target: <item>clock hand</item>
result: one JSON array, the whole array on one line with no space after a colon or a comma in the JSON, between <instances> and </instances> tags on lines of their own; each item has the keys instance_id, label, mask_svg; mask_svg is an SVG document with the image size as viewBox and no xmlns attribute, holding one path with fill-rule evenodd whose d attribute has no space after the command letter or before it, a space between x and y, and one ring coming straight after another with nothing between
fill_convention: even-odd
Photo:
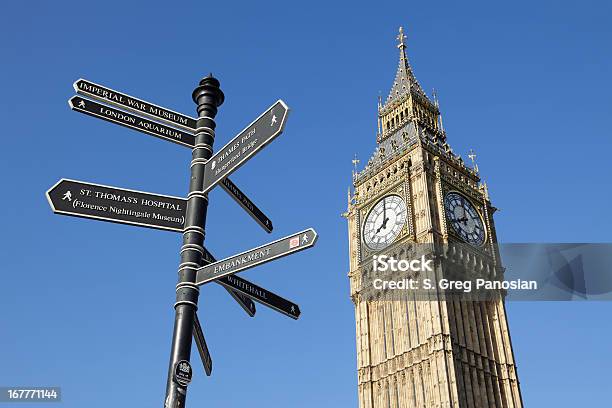
<instances>
[{"instance_id":1,"label":"clock hand","mask_svg":"<svg viewBox=\"0 0 612 408\"><path fill-rule=\"evenodd\" d=\"M465 217L465 213L464 216L462 218L458 218L457 221L459 222L463 222L464 224L467 223L468 220L466 216Z\"/></svg>"},{"instance_id":2,"label":"clock hand","mask_svg":"<svg viewBox=\"0 0 612 408\"><path fill-rule=\"evenodd\" d=\"M469 220L468 217L469 215L465 208L466 207L462 207L463 214L463 218L465 221L463 222L467 222Z\"/></svg>"},{"instance_id":3,"label":"clock hand","mask_svg":"<svg viewBox=\"0 0 612 408\"><path fill-rule=\"evenodd\" d=\"M380 227L376 230L375 234L379 234L377 233L380 232L381 229L386 228L386 223L388 222L389 218L385 218L383 222Z\"/></svg>"},{"instance_id":4,"label":"clock hand","mask_svg":"<svg viewBox=\"0 0 612 408\"><path fill-rule=\"evenodd\" d=\"M387 218L386 217L386 196L383 200L383 217L386 221Z\"/></svg>"}]
</instances>

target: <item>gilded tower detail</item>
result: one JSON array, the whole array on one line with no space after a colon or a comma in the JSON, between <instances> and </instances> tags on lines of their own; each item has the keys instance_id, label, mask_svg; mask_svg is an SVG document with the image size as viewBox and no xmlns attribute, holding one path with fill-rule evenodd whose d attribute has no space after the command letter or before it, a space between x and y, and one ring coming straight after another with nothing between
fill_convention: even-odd
<instances>
[{"instance_id":1,"label":"gilded tower detail","mask_svg":"<svg viewBox=\"0 0 612 408\"><path fill-rule=\"evenodd\" d=\"M460 408L523 407L503 299L475 300L441 298L429 295L425 299L407 291L399 295L383 292L374 297L366 293L372 274L373 255L401 255L405 249L420 245L430 245L445 261L435 263L435 276L446 276L453 267L477 272L481 276L495 277L504 272L497 252L493 214L495 210L475 166L467 166L448 144L437 100L431 100L416 79L406 54L405 36L401 27L398 38L399 64L394 82L386 101L379 100L377 148L363 170L353 174L353 190L349 190L347 216L349 230L350 290L355 309L359 408L456 407Z\"/></svg>"}]
</instances>

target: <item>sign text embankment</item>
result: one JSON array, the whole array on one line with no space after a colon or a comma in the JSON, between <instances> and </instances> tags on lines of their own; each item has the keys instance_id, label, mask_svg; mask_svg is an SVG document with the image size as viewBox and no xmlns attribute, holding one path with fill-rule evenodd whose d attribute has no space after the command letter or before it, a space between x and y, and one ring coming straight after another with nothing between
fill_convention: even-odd
<instances>
[{"instance_id":1,"label":"sign text embankment","mask_svg":"<svg viewBox=\"0 0 612 408\"><path fill-rule=\"evenodd\" d=\"M242 253L208 265L198 269L197 273L196 284L201 285L219 278L237 273L239 272L306 249L313 247L317 239L317 235L314 229L311 228Z\"/></svg>"}]
</instances>

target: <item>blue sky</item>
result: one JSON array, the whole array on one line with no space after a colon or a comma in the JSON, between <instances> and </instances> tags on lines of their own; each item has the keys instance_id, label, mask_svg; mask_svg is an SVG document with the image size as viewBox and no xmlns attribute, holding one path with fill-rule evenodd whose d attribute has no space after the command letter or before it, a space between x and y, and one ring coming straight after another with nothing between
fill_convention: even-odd
<instances>
[{"instance_id":1,"label":"blue sky","mask_svg":"<svg viewBox=\"0 0 612 408\"><path fill-rule=\"evenodd\" d=\"M2 233L0 237L0 385L60 385L66 407L162 406L171 334L180 234L53 215L43 193L61 177L183 197L187 190L190 152L182 147L76 113L67 108L73 81L81 77L193 116L191 93L199 78L212 71L220 80L227 99L218 116L217 149L280 97L293 109L284 134L231 177L274 221L275 233L268 235L218 188L210 194L207 247L221 258L313 225L321 235L317 248L244 273L245 277L300 304L303 316L296 322L259 305L256 318L249 318L220 287L206 287L202 292L199 312L214 363L213 377L206 378L194 352L195 379L189 389L189 406L356 407L354 316L348 294L345 210L353 154L366 161L375 146L376 98L390 89L397 65L396 30L402 24L408 37L408 54L419 81L427 91L437 88L449 143L464 156L472 147L497 208L497 231L502 242L609 242L610 222L610 81L612 31L608 18L612 10L608 2L379 2L367 4L326 2L215 2L33 2L6 3L0 18L2 153ZM612 364L612 303L540 303L509 303L508 312L524 399L527 406L604 406L609 402L609 368Z\"/></svg>"}]
</instances>

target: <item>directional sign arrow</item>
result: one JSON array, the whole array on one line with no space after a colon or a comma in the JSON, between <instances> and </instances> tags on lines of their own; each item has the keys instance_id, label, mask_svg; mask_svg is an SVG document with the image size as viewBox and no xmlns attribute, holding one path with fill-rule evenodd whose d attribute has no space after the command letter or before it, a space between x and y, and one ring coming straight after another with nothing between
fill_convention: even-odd
<instances>
[{"instance_id":1,"label":"directional sign arrow","mask_svg":"<svg viewBox=\"0 0 612 408\"><path fill-rule=\"evenodd\" d=\"M210 376L212 372L212 359L209 352L204 336L197 314L193 315L195 316L193 331L193 337L196 343L207 376Z\"/></svg>"},{"instance_id":2,"label":"directional sign arrow","mask_svg":"<svg viewBox=\"0 0 612 408\"><path fill-rule=\"evenodd\" d=\"M130 190L73 180L62 179L48 190L46 194L53 212L61 214L160 229L182 232L184 228L187 200L182 198L148 193L140 191Z\"/></svg>"},{"instance_id":3,"label":"directional sign arrow","mask_svg":"<svg viewBox=\"0 0 612 408\"><path fill-rule=\"evenodd\" d=\"M195 147L195 136L192 134L125 112L78 96L73 96L69 101L69 105L72 110L111 122L117 124L188 147Z\"/></svg>"},{"instance_id":4,"label":"directional sign arrow","mask_svg":"<svg viewBox=\"0 0 612 408\"><path fill-rule=\"evenodd\" d=\"M159 121L163 121L170 124L175 127L180 127L193 133L196 128L196 119L173 111L134 97L89 81L84 79L79 79L72 84L76 92L104 102L110 104L151 117Z\"/></svg>"},{"instance_id":5,"label":"directional sign arrow","mask_svg":"<svg viewBox=\"0 0 612 408\"><path fill-rule=\"evenodd\" d=\"M280 99L215 154L209 160L205 165L205 177L203 185L203 192L207 192L222 180L236 170L250 158L282 133L289 110L288 106Z\"/></svg>"},{"instance_id":6,"label":"directional sign arrow","mask_svg":"<svg viewBox=\"0 0 612 408\"><path fill-rule=\"evenodd\" d=\"M298 319L301 313L298 305L248 281L237 276L233 275L217 279L215 282L224 286L230 292L237 292L259 302L260 303L288 316L294 319ZM217 261L205 247L205 258L210 259L212 263Z\"/></svg>"},{"instance_id":7,"label":"directional sign arrow","mask_svg":"<svg viewBox=\"0 0 612 408\"><path fill-rule=\"evenodd\" d=\"M250 317L254 317L256 313L256 309L255 305L252 300L248 297L235 290L231 289L230 287L224 286L224 288L232 297L243 309ZM221 282L216 282L219 283Z\"/></svg>"},{"instance_id":8,"label":"directional sign arrow","mask_svg":"<svg viewBox=\"0 0 612 408\"><path fill-rule=\"evenodd\" d=\"M250 298L283 314L294 319L298 319L301 313L298 305L286 299L235 275L229 275L218 279L215 282L219 283L227 288L231 288L235 291L239 291Z\"/></svg>"},{"instance_id":9,"label":"directional sign arrow","mask_svg":"<svg viewBox=\"0 0 612 408\"><path fill-rule=\"evenodd\" d=\"M318 236L314 229L310 228L309 229L299 232L264 245L202 267L197 270L196 284L202 285L208 282L246 270L256 266L290 254L304 250L314 246Z\"/></svg>"},{"instance_id":10,"label":"directional sign arrow","mask_svg":"<svg viewBox=\"0 0 612 408\"><path fill-rule=\"evenodd\" d=\"M226 192L245 210L263 229L269 233L272 232L273 227L272 222L239 188L228 178L226 178L221 181L221 185Z\"/></svg>"}]
</instances>

